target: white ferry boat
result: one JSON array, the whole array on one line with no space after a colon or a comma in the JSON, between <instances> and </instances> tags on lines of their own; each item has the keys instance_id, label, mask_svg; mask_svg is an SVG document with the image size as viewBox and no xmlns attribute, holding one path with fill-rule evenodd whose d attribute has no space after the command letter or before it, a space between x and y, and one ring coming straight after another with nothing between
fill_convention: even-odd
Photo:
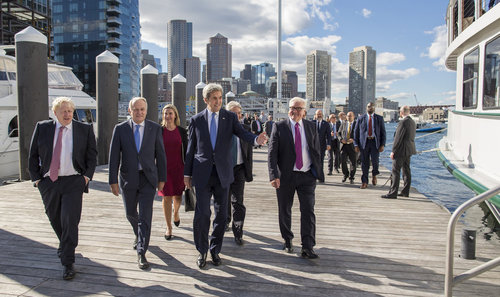
<instances>
[{"instance_id":1,"label":"white ferry boat","mask_svg":"<svg viewBox=\"0 0 500 297\"><path fill-rule=\"evenodd\" d=\"M19 171L19 144L18 137L17 104L16 61L13 56L5 55L5 50L12 51L12 46L4 46L0 48L0 178L17 175ZM83 85L74 74L70 67L53 64L48 64L49 108L49 114L46 116L54 118L51 108L51 103L56 97L63 96L70 97L75 102L76 108L74 115L75 119L86 122L94 122L96 118L96 101L82 90Z\"/></svg>"},{"instance_id":2,"label":"white ferry boat","mask_svg":"<svg viewBox=\"0 0 500 297\"><path fill-rule=\"evenodd\" d=\"M442 162L454 176L478 194L500 185L500 155L498 151L500 144L500 42L500 6L494 1L450 0L447 10L448 45L445 57L446 68L456 71L456 106L454 111L450 111L449 116L447 135L438 144L439 148L438 155ZM500 196L495 196L486 203L499 221Z\"/></svg>"}]
</instances>

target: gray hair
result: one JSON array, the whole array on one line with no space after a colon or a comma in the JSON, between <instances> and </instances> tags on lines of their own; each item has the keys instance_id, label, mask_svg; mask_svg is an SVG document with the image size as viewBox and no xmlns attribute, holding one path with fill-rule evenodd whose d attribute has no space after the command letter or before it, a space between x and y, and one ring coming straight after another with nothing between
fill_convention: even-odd
<instances>
[{"instance_id":1,"label":"gray hair","mask_svg":"<svg viewBox=\"0 0 500 297\"><path fill-rule=\"evenodd\" d=\"M208 99L212 93L216 91L220 91L222 95L223 90L220 84L210 83L203 88L203 98Z\"/></svg>"},{"instance_id":2,"label":"gray hair","mask_svg":"<svg viewBox=\"0 0 500 297\"><path fill-rule=\"evenodd\" d=\"M410 107L406 105L404 107L403 105L400 109L400 112L403 112L404 115L409 115L410 113Z\"/></svg>"},{"instance_id":3,"label":"gray hair","mask_svg":"<svg viewBox=\"0 0 500 297\"><path fill-rule=\"evenodd\" d=\"M233 100L228 103L227 102L226 109L226 110L231 111L233 108L237 107L241 109L242 110L241 104L238 102Z\"/></svg>"},{"instance_id":4,"label":"gray hair","mask_svg":"<svg viewBox=\"0 0 500 297\"><path fill-rule=\"evenodd\" d=\"M52 101L52 110L55 114L55 112L63 103L66 103L70 105L73 110L75 110L75 105L71 98L67 97L58 97Z\"/></svg>"},{"instance_id":5,"label":"gray hair","mask_svg":"<svg viewBox=\"0 0 500 297\"><path fill-rule=\"evenodd\" d=\"M306 100L300 97L296 97L292 98L289 102L289 105L290 107L293 103L298 102L302 103L302 104L306 109Z\"/></svg>"},{"instance_id":6,"label":"gray hair","mask_svg":"<svg viewBox=\"0 0 500 297\"><path fill-rule=\"evenodd\" d=\"M142 97L136 97L132 98L129 102L129 109L132 110L133 108L133 106L137 101L142 100L145 102L146 106L147 109L147 102L146 98Z\"/></svg>"}]
</instances>

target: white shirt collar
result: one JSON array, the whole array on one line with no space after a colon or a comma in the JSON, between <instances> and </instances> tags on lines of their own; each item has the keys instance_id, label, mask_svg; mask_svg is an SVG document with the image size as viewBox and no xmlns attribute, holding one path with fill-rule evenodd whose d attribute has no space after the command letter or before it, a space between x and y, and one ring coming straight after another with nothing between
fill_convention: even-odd
<instances>
[{"instance_id":1,"label":"white shirt collar","mask_svg":"<svg viewBox=\"0 0 500 297\"><path fill-rule=\"evenodd\" d=\"M56 130L62 126L62 125L56 118ZM66 127L65 125L66 129L71 130L72 130L72 120Z\"/></svg>"},{"instance_id":2,"label":"white shirt collar","mask_svg":"<svg viewBox=\"0 0 500 297\"><path fill-rule=\"evenodd\" d=\"M135 123L132 119L133 126L140 125L138 126L144 127L145 123L145 121L143 121L143 122L139 124Z\"/></svg>"}]
</instances>

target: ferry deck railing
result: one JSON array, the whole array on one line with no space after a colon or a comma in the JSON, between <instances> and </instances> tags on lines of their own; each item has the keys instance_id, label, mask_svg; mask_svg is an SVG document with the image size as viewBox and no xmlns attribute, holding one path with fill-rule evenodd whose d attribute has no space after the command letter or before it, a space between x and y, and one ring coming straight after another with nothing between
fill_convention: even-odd
<instances>
[{"instance_id":1,"label":"ferry deck railing","mask_svg":"<svg viewBox=\"0 0 500 297\"><path fill-rule=\"evenodd\" d=\"M493 268L500 265L500 257L498 257L460 274L456 276L453 275L454 255L454 239L456 223L464 212L471 207L491 198L500 192L500 186L498 186L472 198L458 207L451 217L448 224L447 233L446 265L445 274L445 285L444 292L446 297L451 297L453 286L461 282L476 276Z\"/></svg>"}]
</instances>

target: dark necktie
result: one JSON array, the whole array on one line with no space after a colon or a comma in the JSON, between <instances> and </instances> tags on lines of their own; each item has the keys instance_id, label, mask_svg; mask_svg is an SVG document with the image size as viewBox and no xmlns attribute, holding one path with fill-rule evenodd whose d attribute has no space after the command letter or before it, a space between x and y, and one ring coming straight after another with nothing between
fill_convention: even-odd
<instances>
[{"instance_id":1,"label":"dark necktie","mask_svg":"<svg viewBox=\"0 0 500 297\"><path fill-rule=\"evenodd\" d=\"M232 137L232 144L233 162L233 167L237 165L237 157L238 153L237 142L237 138L234 134Z\"/></svg>"},{"instance_id":2,"label":"dark necktie","mask_svg":"<svg viewBox=\"0 0 500 297\"><path fill-rule=\"evenodd\" d=\"M372 119L371 115L369 115L369 119L368 130L368 136L371 137L372 137Z\"/></svg>"},{"instance_id":3,"label":"dark necktie","mask_svg":"<svg viewBox=\"0 0 500 297\"><path fill-rule=\"evenodd\" d=\"M217 130L215 117L216 113L214 112L213 111L212 116L210 128L210 138L213 150L215 147L217 134Z\"/></svg>"},{"instance_id":4,"label":"dark necktie","mask_svg":"<svg viewBox=\"0 0 500 297\"><path fill-rule=\"evenodd\" d=\"M50 179L54 182L58 179L58 172L60 167L60 163L62 147L62 137L65 126L61 126L59 130L58 135L56 142L56 144L54 148L51 162L49 172Z\"/></svg>"},{"instance_id":5,"label":"dark necktie","mask_svg":"<svg viewBox=\"0 0 500 297\"><path fill-rule=\"evenodd\" d=\"M296 160L295 162L297 169L301 170L300 169L302 168L303 164L301 142L301 138L300 127L299 123L296 123L295 126L295 142Z\"/></svg>"}]
</instances>

